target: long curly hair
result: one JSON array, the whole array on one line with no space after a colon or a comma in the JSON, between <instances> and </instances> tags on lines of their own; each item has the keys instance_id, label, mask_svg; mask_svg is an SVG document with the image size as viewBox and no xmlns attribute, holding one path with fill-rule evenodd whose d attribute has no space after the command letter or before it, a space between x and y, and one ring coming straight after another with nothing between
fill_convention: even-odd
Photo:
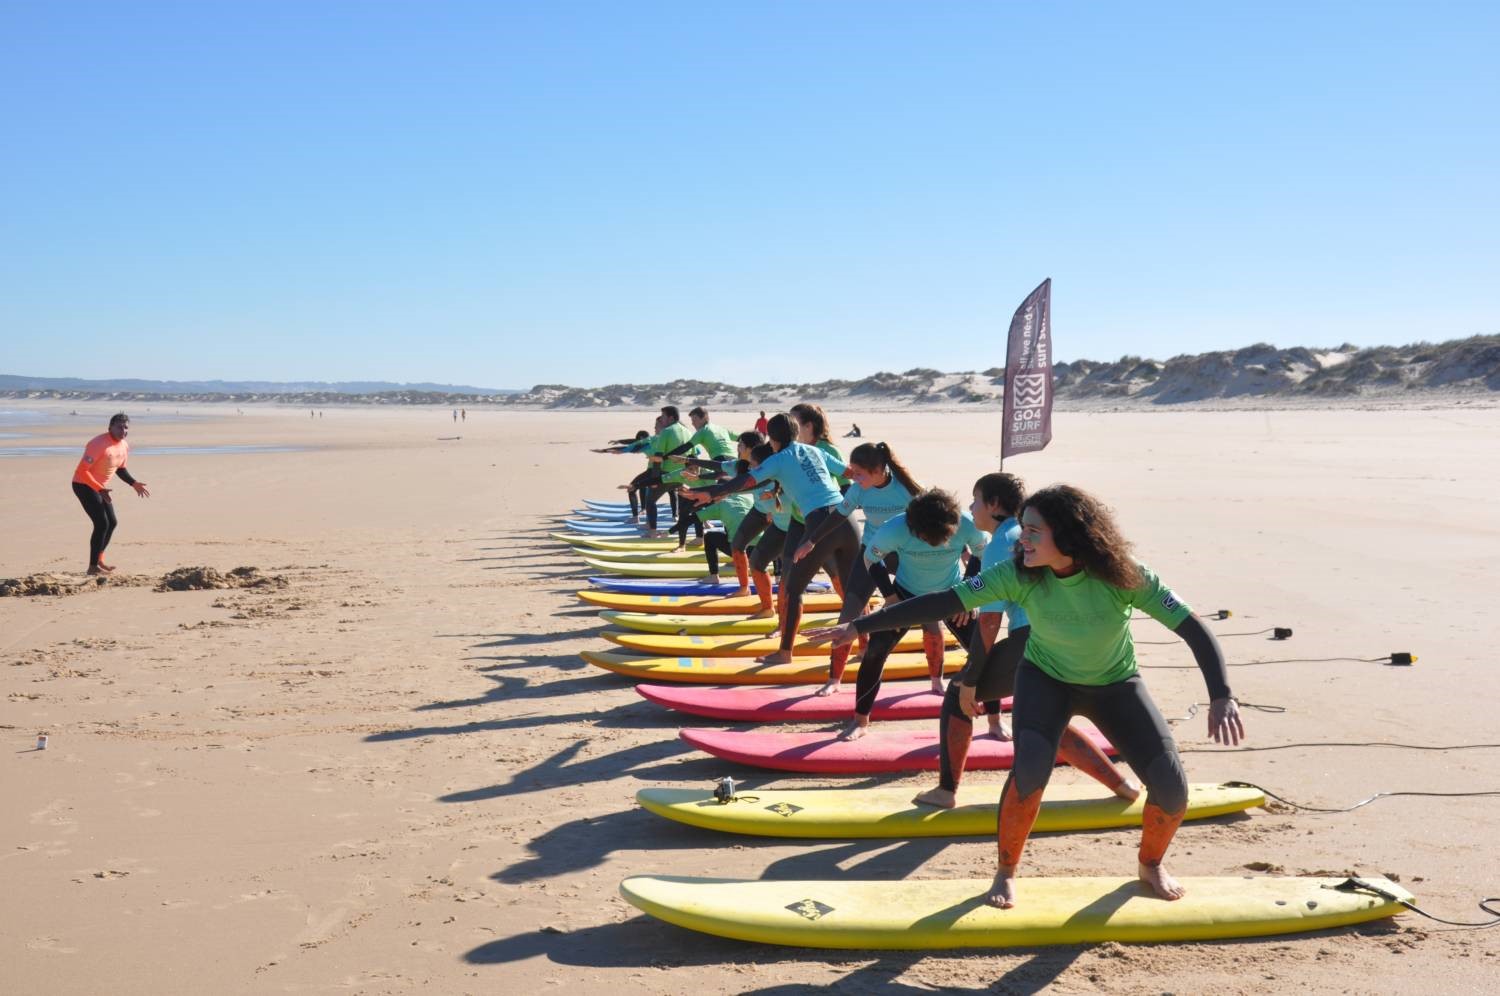
<instances>
[{"instance_id":1,"label":"long curly hair","mask_svg":"<svg viewBox=\"0 0 1500 996\"><path fill-rule=\"evenodd\" d=\"M1071 485L1054 485L1035 492L1024 500L1017 512L1018 517L1029 508L1035 510L1051 529L1053 542L1060 552L1070 557L1090 575L1117 588L1132 589L1140 586L1143 580L1136 563L1130 554L1131 544L1123 537L1109 509L1095 497ZM1018 575L1029 580L1041 579L1044 569L1025 567L1023 548L1018 543L1015 554Z\"/></svg>"}]
</instances>

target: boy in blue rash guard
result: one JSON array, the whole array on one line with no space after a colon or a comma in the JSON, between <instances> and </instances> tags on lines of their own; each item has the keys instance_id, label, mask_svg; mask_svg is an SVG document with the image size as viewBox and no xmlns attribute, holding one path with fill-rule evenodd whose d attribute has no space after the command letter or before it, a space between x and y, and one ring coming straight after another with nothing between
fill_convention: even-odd
<instances>
[{"instance_id":1,"label":"boy in blue rash guard","mask_svg":"<svg viewBox=\"0 0 1500 996\"><path fill-rule=\"evenodd\" d=\"M874 582L864 561L866 550L865 541L890 519L904 512L911 499L924 490L901 463L886 443L862 443L849 454L848 471L853 483L845 493L843 501L815 535L804 538L794 556L794 561L800 561L810 554L815 544L842 519L848 519L856 508L863 511L864 521L859 555L849 575L843 579L843 599L839 621L847 622L864 613L874 591ZM837 688L850 655L850 647L835 647L830 656L830 680L815 693L820 696L831 695Z\"/></svg>"},{"instance_id":2,"label":"boy in blue rash guard","mask_svg":"<svg viewBox=\"0 0 1500 996\"><path fill-rule=\"evenodd\" d=\"M867 541L865 559L877 584L886 593L888 605L917 596L950 589L963 579L962 556L965 550L974 556L982 553L990 539L958 505L952 494L933 488L912 499L905 512L889 520ZM842 740L857 740L867 732L873 705L880 687L887 658L905 628L885 630L873 635L861 660L856 686L855 717L840 735ZM940 627L924 626L923 636L933 693L943 695L944 646ZM970 613L959 613L945 622L964 646L969 642L973 625ZM896 572L893 580L888 573L893 560ZM836 688L841 673L829 679Z\"/></svg>"},{"instance_id":3,"label":"boy in blue rash guard","mask_svg":"<svg viewBox=\"0 0 1500 996\"><path fill-rule=\"evenodd\" d=\"M769 481L779 483L784 493L783 500L789 500L804 513L806 527L816 530L842 499L822 451L795 440L796 425L789 415L778 413L769 423L769 436L776 451L756 468L721 485L692 492L688 500L702 504L734 492L759 487ZM847 520L819 543L812 557L793 565L780 586L785 601L779 650L758 659L760 663L773 664L789 663L792 659L792 645L799 629L804 592L815 572L827 561L832 560L835 569L829 572L837 579L846 576L857 552L858 538Z\"/></svg>"}]
</instances>

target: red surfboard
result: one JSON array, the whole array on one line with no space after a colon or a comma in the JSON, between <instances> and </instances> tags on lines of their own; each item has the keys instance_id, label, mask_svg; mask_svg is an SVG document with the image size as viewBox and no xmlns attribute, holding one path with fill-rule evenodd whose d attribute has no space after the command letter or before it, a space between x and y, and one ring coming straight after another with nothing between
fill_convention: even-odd
<instances>
[{"instance_id":1,"label":"red surfboard","mask_svg":"<svg viewBox=\"0 0 1500 996\"><path fill-rule=\"evenodd\" d=\"M778 770L830 774L859 774L940 769L938 732L874 729L855 742L839 741L833 732L789 733L761 730L682 729L680 739L698 749L729 761ZM965 771L1009 769L1013 760L1013 743L982 734L973 737L965 767ZM1081 730L1106 752L1114 754L1113 746L1090 724L1078 719Z\"/></svg>"},{"instance_id":2,"label":"red surfboard","mask_svg":"<svg viewBox=\"0 0 1500 996\"><path fill-rule=\"evenodd\" d=\"M818 697L808 686L687 686L639 682L634 688L641 696L664 707L695 715L730 721L770 722L815 722L844 720L853 717L855 702L854 681L846 680L844 686L828 697ZM928 681L886 682L878 693L871 715L873 720L930 719L940 716L942 697L931 692ZM1011 698L1002 699L1002 708L1009 710Z\"/></svg>"}]
</instances>

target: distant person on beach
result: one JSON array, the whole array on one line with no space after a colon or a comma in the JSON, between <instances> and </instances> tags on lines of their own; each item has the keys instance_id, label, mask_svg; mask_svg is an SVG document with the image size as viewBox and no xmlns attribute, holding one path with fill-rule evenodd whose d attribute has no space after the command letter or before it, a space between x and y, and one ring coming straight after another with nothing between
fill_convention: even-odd
<instances>
[{"instance_id":1,"label":"distant person on beach","mask_svg":"<svg viewBox=\"0 0 1500 996\"><path fill-rule=\"evenodd\" d=\"M998 869L985 900L1004 910L1016 905L1016 872L1071 717L1080 714L1095 723L1146 787L1137 877L1160 898L1171 901L1185 896L1185 889L1163 866L1164 857L1183 818L1188 800L1188 784L1170 729L1152 701L1139 674L1130 625L1133 609L1151 617L1179 635L1190 649L1209 689L1208 734L1217 742L1237 745L1244 736L1243 722L1229 686L1223 653L1214 637L1187 605L1151 570L1134 559L1109 510L1098 499L1069 485L1056 485L1027 497L1020 505L1021 530L1015 556L945 590L905 601L841 626L808 632L811 642L849 643L856 635L923 624L1004 600L1026 611L1032 628L1014 678L1014 762L1001 797L998 822Z\"/></svg>"},{"instance_id":2,"label":"distant person on beach","mask_svg":"<svg viewBox=\"0 0 1500 996\"><path fill-rule=\"evenodd\" d=\"M453 410L452 415L452 419L454 423L457 423L459 419L459 414L458 410Z\"/></svg>"},{"instance_id":3,"label":"distant person on beach","mask_svg":"<svg viewBox=\"0 0 1500 996\"><path fill-rule=\"evenodd\" d=\"M466 409L460 409L460 415L461 421L466 422Z\"/></svg>"},{"instance_id":4,"label":"distant person on beach","mask_svg":"<svg viewBox=\"0 0 1500 996\"><path fill-rule=\"evenodd\" d=\"M761 410L754 427L755 431L761 433L763 436L767 434L768 426L768 420L765 411Z\"/></svg>"},{"instance_id":5,"label":"distant person on beach","mask_svg":"<svg viewBox=\"0 0 1500 996\"><path fill-rule=\"evenodd\" d=\"M122 411L111 418L107 432L95 437L88 442L72 477L72 488L93 524L91 536L87 575L110 574L115 569L102 561L102 554L109 543L117 524L109 483L115 475L134 489L138 496L146 499L150 494L145 483L134 479L127 470L129 419Z\"/></svg>"},{"instance_id":6,"label":"distant person on beach","mask_svg":"<svg viewBox=\"0 0 1500 996\"><path fill-rule=\"evenodd\" d=\"M851 423L851 429L845 436L845 438L862 438L862 433L860 427L856 424Z\"/></svg>"}]
</instances>

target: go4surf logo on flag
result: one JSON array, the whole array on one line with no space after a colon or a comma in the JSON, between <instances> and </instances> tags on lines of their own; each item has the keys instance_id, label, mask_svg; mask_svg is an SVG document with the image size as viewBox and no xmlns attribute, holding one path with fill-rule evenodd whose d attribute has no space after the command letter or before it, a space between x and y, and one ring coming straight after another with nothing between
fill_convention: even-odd
<instances>
[{"instance_id":1,"label":"go4surf logo on flag","mask_svg":"<svg viewBox=\"0 0 1500 996\"><path fill-rule=\"evenodd\" d=\"M1041 450L1050 442L1053 389L1052 346L1050 319L1050 277L1024 300L1013 316L1009 334L1003 405L1005 421L1001 457Z\"/></svg>"}]
</instances>

